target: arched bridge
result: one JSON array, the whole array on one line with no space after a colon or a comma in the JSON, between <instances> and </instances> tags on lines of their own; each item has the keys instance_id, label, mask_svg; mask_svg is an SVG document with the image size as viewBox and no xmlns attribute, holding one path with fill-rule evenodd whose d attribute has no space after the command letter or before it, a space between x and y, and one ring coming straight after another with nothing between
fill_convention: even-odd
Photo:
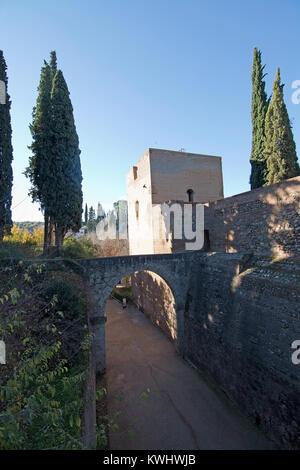
<instances>
[{"instance_id":1,"label":"arched bridge","mask_svg":"<svg viewBox=\"0 0 300 470\"><path fill-rule=\"evenodd\" d=\"M92 310L89 316L89 320L94 335L93 350L96 368L96 373L102 373L105 369L105 309L107 300L112 290L119 281L128 274L133 274L134 272L151 271L157 274L164 279L169 286L174 296L177 319L177 347L180 352L183 337L184 325L184 310L189 284L190 277L192 272L192 263L195 256L195 251L187 251L174 254L139 255L118 257L89 259L80 260L80 264L84 266L86 278L92 294Z\"/></svg>"}]
</instances>

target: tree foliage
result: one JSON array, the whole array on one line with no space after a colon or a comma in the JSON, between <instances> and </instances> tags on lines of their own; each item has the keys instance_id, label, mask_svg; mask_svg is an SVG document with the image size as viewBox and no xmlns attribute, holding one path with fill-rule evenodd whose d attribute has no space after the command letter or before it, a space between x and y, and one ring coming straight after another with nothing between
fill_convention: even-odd
<instances>
[{"instance_id":1,"label":"tree foliage","mask_svg":"<svg viewBox=\"0 0 300 470\"><path fill-rule=\"evenodd\" d=\"M86 375L89 343L84 327L86 321L82 298L78 291L80 280L73 280L70 274L56 271L51 273L44 264L29 264L14 262L0 264L0 334L7 346L6 365L2 365L0 371L0 449L75 449L82 448L81 437L81 416L83 405L83 386ZM62 298L63 282L68 288L68 297ZM67 280L61 279L64 274Z\"/></svg>"},{"instance_id":2,"label":"tree foliage","mask_svg":"<svg viewBox=\"0 0 300 470\"><path fill-rule=\"evenodd\" d=\"M7 92L7 86L8 82L7 73L7 68L2 49L0 51L0 80L5 84L5 103L0 103L0 241L1 241L5 233L9 233L12 225L11 210L11 201L12 197L11 195L13 174L12 169L13 152L12 143L12 134L10 112L11 103L10 98Z\"/></svg>"},{"instance_id":3,"label":"tree foliage","mask_svg":"<svg viewBox=\"0 0 300 470\"><path fill-rule=\"evenodd\" d=\"M261 57L261 51L254 47L252 75L252 147L250 160L251 166L250 184L252 189L261 187L265 184L266 172L266 164L264 152L264 142L265 120L268 104L267 95L265 91L264 71L265 65L262 66Z\"/></svg>"},{"instance_id":4,"label":"tree foliage","mask_svg":"<svg viewBox=\"0 0 300 470\"><path fill-rule=\"evenodd\" d=\"M88 215L88 219L87 228L88 232L95 231L97 225L96 214L95 210L92 205L89 209Z\"/></svg>"},{"instance_id":5,"label":"tree foliage","mask_svg":"<svg viewBox=\"0 0 300 470\"><path fill-rule=\"evenodd\" d=\"M32 185L30 193L34 201L38 201L44 214L45 225L44 252L48 253L48 247L54 245L60 250L65 235L68 230L78 231L81 225L82 203L82 179L79 144L73 114L73 109L69 95L69 91L61 70L57 69L56 53L51 51L50 65L45 62L41 70L41 74L37 104L33 111L33 120L30 126L33 141L30 148L32 152L26 174L30 179Z\"/></svg>"},{"instance_id":6,"label":"tree foliage","mask_svg":"<svg viewBox=\"0 0 300 470\"><path fill-rule=\"evenodd\" d=\"M283 89L284 85L280 82L280 71L278 67L273 85L273 91L272 98L267 110L265 126L264 157L267 165L266 184L269 185L299 175L300 171L297 159L296 149L288 113L284 102Z\"/></svg>"},{"instance_id":7,"label":"tree foliage","mask_svg":"<svg viewBox=\"0 0 300 470\"><path fill-rule=\"evenodd\" d=\"M30 449L83 449L82 422L83 410L88 404L84 391L84 385L87 374L91 336L87 331L87 312L90 308L84 280L70 268L66 268L64 263L34 263L6 259L0 263L0 338L4 340L6 345L6 364L0 366L0 450ZM115 423L105 415L102 423L95 428L98 448L107 447L107 428ZM96 401L106 391L102 387L96 392Z\"/></svg>"},{"instance_id":8,"label":"tree foliage","mask_svg":"<svg viewBox=\"0 0 300 470\"><path fill-rule=\"evenodd\" d=\"M49 211L53 215L55 223L56 245L61 246L65 234L70 229L76 232L80 229L81 225L82 207L82 187L81 189L82 178L80 158L79 142L74 120L72 106L67 85L60 69L58 70L54 77L51 95L52 111L52 123L53 127L51 161L53 166L52 171L56 173L55 181L54 192Z\"/></svg>"}]
</instances>

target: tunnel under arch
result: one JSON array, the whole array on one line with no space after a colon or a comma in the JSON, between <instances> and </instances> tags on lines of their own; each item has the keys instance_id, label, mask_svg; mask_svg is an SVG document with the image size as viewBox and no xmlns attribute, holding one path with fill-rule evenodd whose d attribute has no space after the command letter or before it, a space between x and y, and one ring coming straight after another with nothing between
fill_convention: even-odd
<instances>
[{"instance_id":1,"label":"tunnel under arch","mask_svg":"<svg viewBox=\"0 0 300 470\"><path fill-rule=\"evenodd\" d=\"M155 272L148 270L138 271L132 273L128 273L125 277L130 276L130 284L131 296L130 301L151 320L153 324L160 328L172 341L177 342L177 323L176 302L174 294L168 282L160 275ZM119 287L120 292L123 290Z\"/></svg>"},{"instance_id":2,"label":"tunnel under arch","mask_svg":"<svg viewBox=\"0 0 300 470\"><path fill-rule=\"evenodd\" d=\"M184 252L176 254L141 255L105 258L99 258L81 261L85 269L85 274L89 288L90 296L90 300L89 323L93 338L92 343L92 353L95 363L96 374L101 374L105 371L106 363L105 326L106 320L105 313L106 303L114 286L124 277L128 274L149 271L163 279L169 287L174 298L174 309L176 313L176 335L170 333L170 337L174 340L175 347L180 354L184 354L183 348L184 340L184 311L186 303L189 280L191 273L191 264L194 258L194 252ZM163 330L162 318L159 325ZM155 318L154 322L159 319Z\"/></svg>"}]
</instances>

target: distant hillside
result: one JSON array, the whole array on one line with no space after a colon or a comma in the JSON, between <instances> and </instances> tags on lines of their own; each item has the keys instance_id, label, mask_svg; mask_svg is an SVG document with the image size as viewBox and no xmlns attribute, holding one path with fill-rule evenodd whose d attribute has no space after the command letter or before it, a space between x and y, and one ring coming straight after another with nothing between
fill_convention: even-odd
<instances>
[{"instance_id":1,"label":"distant hillside","mask_svg":"<svg viewBox=\"0 0 300 470\"><path fill-rule=\"evenodd\" d=\"M44 224L45 223L41 222L25 221L23 222L14 222L14 224L20 228L20 229L29 231L31 234L35 228L39 228L44 229Z\"/></svg>"}]
</instances>

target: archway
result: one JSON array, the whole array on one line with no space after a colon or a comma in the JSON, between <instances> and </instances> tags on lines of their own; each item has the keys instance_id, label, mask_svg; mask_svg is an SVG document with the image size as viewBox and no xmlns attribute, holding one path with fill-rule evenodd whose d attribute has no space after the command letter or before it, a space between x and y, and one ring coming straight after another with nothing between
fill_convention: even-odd
<instances>
[{"instance_id":1,"label":"archway","mask_svg":"<svg viewBox=\"0 0 300 470\"><path fill-rule=\"evenodd\" d=\"M173 341L177 344L178 333L178 329L175 298L172 289L164 278L155 272L148 270L131 273L124 277L113 291L114 295L111 297L116 297L116 301L122 301L122 295L135 305L141 311ZM107 303L106 305L106 317L107 315Z\"/></svg>"},{"instance_id":2,"label":"archway","mask_svg":"<svg viewBox=\"0 0 300 470\"><path fill-rule=\"evenodd\" d=\"M128 274L149 271L160 277L166 282L170 289L174 298L174 307L176 314L176 335L170 333L170 337L174 340L175 347L180 354L184 355L184 313L191 272L191 264L194 259L194 254L189 252L175 254L143 255L93 259L80 262L84 267L89 288L90 298L89 321L93 338L92 343L92 350L96 372L101 375L105 370L106 366L105 325L106 320L105 313L106 303L115 285ZM160 327L163 327L160 321Z\"/></svg>"}]
</instances>

